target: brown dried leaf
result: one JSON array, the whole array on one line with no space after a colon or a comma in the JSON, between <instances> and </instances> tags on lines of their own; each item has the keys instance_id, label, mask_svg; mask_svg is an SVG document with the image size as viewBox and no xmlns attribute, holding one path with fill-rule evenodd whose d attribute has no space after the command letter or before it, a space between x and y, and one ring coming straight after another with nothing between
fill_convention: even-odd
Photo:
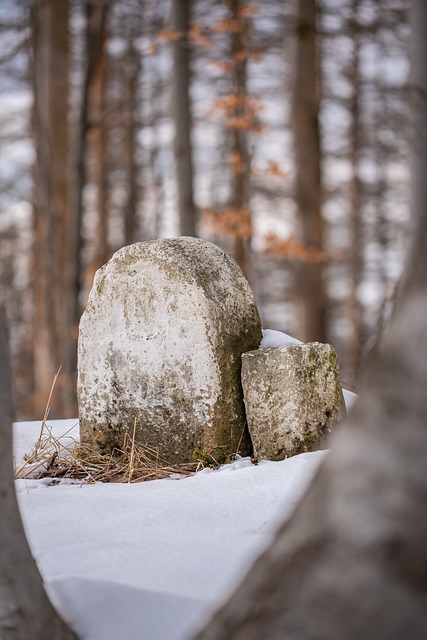
<instances>
[{"instance_id":1,"label":"brown dried leaf","mask_svg":"<svg viewBox=\"0 0 427 640\"><path fill-rule=\"evenodd\" d=\"M340 252L334 251L329 252L305 245L291 236L285 239L281 238L274 234L269 234L266 238L266 244L264 253L278 257L283 257L299 261L311 263L320 263L339 259L342 257Z\"/></svg>"},{"instance_id":2,"label":"brown dried leaf","mask_svg":"<svg viewBox=\"0 0 427 640\"><path fill-rule=\"evenodd\" d=\"M242 4L241 4L238 9L237 14L239 19L246 19L251 17L257 14L261 11L261 7L256 5Z\"/></svg>"},{"instance_id":3,"label":"brown dried leaf","mask_svg":"<svg viewBox=\"0 0 427 640\"><path fill-rule=\"evenodd\" d=\"M251 212L249 207L245 206L238 208L230 206L221 210L205 209L202 214L202 223L210 227L213 231L219 235L246 238L250 238L253 234L253 229L251 217Z\"/></svg>"},{"instance_id":4,"label":"brown dried leaf","mask_svg":"<svg viewBox=\"0 0 427 640\"><path fill-rule=\"evenodd\" d=\"M194 23L190 26L188 33L189 37L197 44L207 49L211 48L213 44L211 39L206 35L201 25Z\"/></svg>"},{"instance_id":5,"label":"brown dried leaf","mask_svg":"<svg viewBox=\"0 0 427 640\"><path fill-rule=\"evenodd\" d=\"M215 23L212 27L212 31L215 33L220 33L224 32L233 33L239 33L244 30L244 26L240 21L231 19L222 19Z\"/></svg>"},{"instance_id":6,"label":"brown dried leaf","mask_svg":"<svg viewBox=\"0 0 427 640\"><path fill-rule=\"evenodd\" d=\"M158 40L170 41L171 42L178 41L182 39L183 39L183 33L179 32L172 28L166 28L164 29L159 31L155 34L155 38Z\"/></svg>"}]
</instances>

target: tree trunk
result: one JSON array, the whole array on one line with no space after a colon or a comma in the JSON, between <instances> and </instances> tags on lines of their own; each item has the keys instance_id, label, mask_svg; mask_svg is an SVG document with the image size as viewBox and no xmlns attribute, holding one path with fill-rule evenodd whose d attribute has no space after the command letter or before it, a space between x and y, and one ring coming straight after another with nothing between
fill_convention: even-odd
<instances>
[{"instance_id":1,"label":"tree trunk","mask_svg":"<svg viewBox=\"0 0 427 640\"><path fill-rule=\"evenodd\" d=\"M124 214L125 242L127 246L140 240L138 213L139 187L140 172L136 157L137 149L137 140L138 128L137 123L138 97L138 83L141 70L141 66L140 62L141 56L139 52L135 50L133 39L129 34L128 57L129 76L127 80L127 98L124 116L125 142L124 152L125 156L125 166L127 178L127 196Z\"/></svg>"},{"instance_id":2,"label":"tree trunk","mask_svg":"<svg viewBox=\"0 0 427 640\"><path fill-rule=\"evenodd\" d=\"M414 239L409 256L404 285L391 326L375 356L361 392L361 398L332 443L332 449L291 519L283 525L272 545L258 560L237 591L198 636L198 640L307 639L354 640L365 638L380 640L424 640L427 636L427 429L427 323L427 217L425 213L427 198L427 65L427 4L422 0L416 0L413 12L415 111L415 162L413 176Z\"/></svg>"},{"instance_id":3,"label":"tree trunk","mask_svg":"<svg viewBox=\"0 0 427 640\"><path fill-rule=\"evenodd\" d=\"M244 128L236 126L232 131L233 137L232 157L236 158L235 169L232 168L232 180L233 198L232 205L238 216L243 216L248 209L249 203L249 166L247 147L247 134ZM245 46L242 36L242 29L236 29L232 34L231 60L233 61L235 69L234 74L234 89L237 95L245 99L247 98L247 64L245 54ZM245 276L249 278L249 271L247 255L249 240L244 234L237 232L234 237L234 257ZM241 0L230 0L231 18L238 25L243 26L239 11L242 6ZM244 112L245 106L236 106L235 118L241 117Z\"/></svg>"},{"instance_id":4,"label":"tree trunk","mask_svg":"<svg viewBox=\"0 0 427 640\"><path fill-rule=\"evenodd\" d=\"M85 175L89 164L91 170L88 180L94 187L96 192L95 209L95 214L98 219L95 252L93 262L86 266L86 274L85 283L90 289L96 270L106 263L110 256L108 237L108 179L106 109L106 96L108 72L108 67L106 47L107 36L105 11L101 13L100 8L92 7L88 7L87 18L88 22L87 39L96 39L96 46L92 46L90 50L92 58L89 64L90 72L90 78L87 88L87 98L86 131L87 139L83 147L86 156L83 160L86 166L84 173ZM93 33L89 31L91 25Z\"/></svg>"},{"instance_id":5,"label":"tree trunk","mask_svg":"<svg viewBox=\"0 0 427 640\"><path fill-rule=\"evenodd\" d=\"M359 166L361 147L360 130L361 126L359 96L360 92L360 41L358 19L359 1L355 0L353 6L353 52L350 76L353 91L350 106L352 120L350 138L351 149L350 158L352 168L351 191L351 243L350 254L351 286L349 305L349 317L351 325L351 333L348 342L348 352L347 365L352 372L353 379L356 379L361 352L362 330L363 315L361 305L358 298L363 269L362 250L362 185L359 175Z\"/></svg>"},{"instance_id":6,"label":"tree trunk","mask_svg":"<svg viewBox=\"0 0 427 640\"><path fill-rule=\"evenodd\" d=\"M81 102L79 108L79 115L75 125L76 133L74 137L73 160L73 193L72 214L69 219L68 234L65 286L69 294L67 310L70 332L77 340L78 328L81 312L81 294L84 288L84 276L82 266L82 260L83 238L82 233L84 208L83 199L83 194L87 179L87 159L88 145L87 134L92 124L90 120L91 94L94 78L100 78L100 69L99 61L102 54L103 38L108 3L100 2L95 4L89 3L86 7L86 35L85 66ZM76 369L76 349L73 349L74 369ZM106 232L104 228L104 237Z\"/></svg>"},{"instance_id":7,"label":"tree trunk","mask_svg":"<svg viewBox=\"0 0 427 640\"><path fill-rule=\"evenodd\" d=\"M191 4L191 0L172 0L172 26L182 37L173 44L174 54L173 95L173 112L175 124L175 151L177 178L178 204L180 227L180 234L186 236L196 236L196 214L193 196L193 176L191 138L191 115L189 90L190 84L190 68L189 57L188 32Z\"/></svg>"},{"instance_id":8,"label":"tree trunk","mask_svg":"<svg viewBox=\"0 0 427 640\"><path fill-rule=\"evenodd\" d=\"M12 463L12 397L11 370L4 312L0 306L0 490L0 549L0 636L2 640L71 640L77 638L57 614L47 597L43 587L43 582L29 548L21 521L15 492Z\"/></svg>"},{"instance_id":9,"label":"tree trunk","mask_svg":"<svg viewBox=\"0 0 427 640\"><path fill-rule=\"evenodd\" d=\"M319 99L316 19L317 13L315 0L298 0L296 59L293 106L294 137L296 160L296 198L299 211L302 244L311 249L323 250L323 226L321 210L320 146L318 117ZM322 264L305 261L299 265L296 282L296 292L300 300L299 308L300 312L298 335L305 342L316 340L326 342L325 317L326 299Z\"/></svg>"},{"instance_id":10,"label":"tree trunk","mask_svg":"<svg viewBox=\"0 0 427 640\"><path fill-rule=\"evenodd\" d=\"M35 270L34 302L35 308L34 331L34 356L35 412L39 415L43 414L48 393L55 375L61 364L63 369L59 388L52 401L52 411L56 416L75 415L74 389L69 349L72 338L68 329L65 300L64 278L65 268L64 259L67 241L66 224L69 214L68 158L68 2L48 3L37 0L32 9L33 42L34 126L36 147L34 216L35 224L34 256Z\"/></svg>"}]
</instances>

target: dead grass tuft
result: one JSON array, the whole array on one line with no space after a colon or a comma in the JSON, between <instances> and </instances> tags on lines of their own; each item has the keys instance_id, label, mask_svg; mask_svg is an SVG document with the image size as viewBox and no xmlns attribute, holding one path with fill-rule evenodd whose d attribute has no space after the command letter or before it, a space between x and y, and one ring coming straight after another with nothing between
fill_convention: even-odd
<instances>
[{"instance_id":1,"label":"dead grass tuft","mask_svg":"<svg viewBox=\"0 0 427 640\"><path fill-rule=\"evenodd\" d=\"M115 449L111 454L103 454L85 445L78 443L68 436L72 444L67 446L63 442L68 432L59 438L54 437L50 427L44 422L41 434L32 451L25 456L23 463L15 469L15 478L25 478L40 479L44 478L77 480L86 483L106 482L125 483L132 483L165 478L181 478L194 474L198 466L198 462L178 464L171 464L161 458L156 449L136 443L134 439L135 429L132 437L126 436L122 449Z\"/></svg>"},{"instance_id":2,"label":"dead grass tuft","mask_svg":"<svg viewBox=\"0 0 427 640\"><path fill-rule=\"evenodd\" d=\"M15 479L21 479L30 478L37 479L47 477L69 477L67 474L73 465L74 452L77 445L76 441L71 437L67 435L71 429L62 435L59 439L54 436L51 428L47 425L46 420L43 420L39 437L30 453L24 455L24 462L19 465L15 465ZM68 438L69 443L65 443Z\"/></svg>"},{"instance_id":3,"label":"dead grass tuft","mask_svg":"<svg viewBox=\"0 0 427 640\"><path fill-rule=\"evenodd\" d=\"M136 427L136 418L133 427L132 436L126 434L123 447L105 455L86 445L79 443L69 434L72 428L58 438L54 436L48 422L51 398L60 370L58 370L51 388L39 436L31 452L25 455L23 463L15 466L15 479L37 479L50 478L55 485L62 479L66 479L88 483L106 482L131 483L168 478L181 478L189 476L206 467L218 468L222 464L231 462L235 457L225 455L223 446L209 452L197 450L193 453L195 460L188 463L172 464L160 457L157 450L147 445L141 445L135 441Z\"/></svg>"}]
</instances>

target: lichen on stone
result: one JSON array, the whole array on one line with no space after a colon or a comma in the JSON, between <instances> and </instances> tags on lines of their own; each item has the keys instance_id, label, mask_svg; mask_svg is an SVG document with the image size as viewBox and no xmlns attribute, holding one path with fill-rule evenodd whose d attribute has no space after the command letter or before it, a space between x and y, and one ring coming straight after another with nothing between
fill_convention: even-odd
<instances>
[{"instance_id":1,"label":"lichen on stone","mask_svg":"<svg viewBox=\"0 0 427 640\"><path fill-rule=\"evenodd\" d=\"M296 454L325 447L328 437L346 411L340 383L338 359L332 346L327 344L310 343L299 345L289 345L277 348L261 349L243 355L242 380L248 425L255 452L258 457L279 460Z\"/></svg>"},{"instance_id":2,"label":"lichen on stone","mask_svg":"<svg viewBox=\"0 0 427 640\"><path fill-rule=\"evenodd\" d=\"M257 348L262 337L259 316L249 285L235 262L212 243L193 238L175 238L132 245L120 250L97 272L86 310L80 322L78 361L78 392L81 439L92 446L107 449L121 446L126 433L130 433L135 423L138 442L157 448L161 455L172 462L190 460L194 449L210 450L224 446L231 455L240 445L241 453L250 453L251 445L245 424L240 374L242 352Z\"/></svg>"}]
</instances>

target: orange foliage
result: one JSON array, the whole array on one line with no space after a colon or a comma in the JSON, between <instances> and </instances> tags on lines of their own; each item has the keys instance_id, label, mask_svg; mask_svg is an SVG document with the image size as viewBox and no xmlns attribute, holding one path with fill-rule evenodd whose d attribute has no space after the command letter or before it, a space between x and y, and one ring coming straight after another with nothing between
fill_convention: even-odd
<instances>
[{"instance_id":1,"label":"orange foliage","mask_svg":"<svg viewBox=\"0 0 427 640\"><path fill-rule=\"evenodd\" d=\"M235 176L244 174L246 170L246 165L242 156L239 152L233 152L228 156L227 160L230 166L231 173Z\"/></svg>"},{"instance_id":2,"label":"orange foliage","mask_svg":"<svg viewBox=\"0 0 427 640\"><path fill-rule=\"evenodd\" d=\"M243 62L251 57L251 52L247 49L240 49L242 50L236 52L233 56L233 60L237 63Z\"/></svg>"},{"instance_id":3,"label":"orange foliage","mask_svg":"<svg viewBox=\"0 0 427 640\"><path fill-rule=\"evenodd\" d=\"M262 111L263 107L260 100L253 96L244 96L238 93L229 93L228 95L213 101L209 109L208 114L209 115L215 111L221 111L226 115L234 115L239 110L250 113L255 117Z\"/></svg>"},{"instance_id":4,"label":"orange foliage","mask_svg":"<svg viewBox=\"0 0 427 640\"><path fill-rule=\"evenodd\" d=\"M242 20L253 16L260 12L261 8L257 5L253 5L241 3L240 2L237 13L238 19ZM232 8L232 3L228 0L223 1L224 6L231 10Z\"/></svg>"},{"instance_id":5,"label":"orange foliage","mask_svg":"<svg viewBox=\"0 0 427 640\"><path fill-rule=\"evenodd\" d=\"M287 177L287 173L281 169L277 162L271 161L268 164L266 172L269 175L277 177Z\"/></svg>"},{"instance_id":6,"label":"orange foliage","mask_svg":"<svg viewBox=\"0 0 427 640\"><path fill-rule=\"evenodd\" d=\"M246 106L248 99L247 97L236 93L232 93L225 96L214 101L210 106L209 113L216 111L221 111L226 114L232 114L238 109Z\"/></svg>"},{"instance_id":7,"label":"orange foliage","mask_svg":"<svg viewBox=\"0 0 427 640\"><path fill-rule=\"evenodd\" d=\"M183 37L183 33L179 32L172 28L166 28L160 31L159 31L155 34L155 38L159 40L169 41L172 42L181 40Z\"/></svg>"},{"instance_id":8,"label":"orange foliage","mask_svg":"<svg viewBox=\"0 0 427 640\"><path fill-rule=\"evenodd\" d=\"M224 74L228 74L233 72L235 69L235 65L231 62L225 62L217 60L213 60L209 62L210 65L216 68Z\"/></svg>"},{"instance_id":9,"label":"orange foliage","mask_svg":"<svg viewBox=\"0 0 427 640\"><path fill-rule=\"evenodd\" d=\"M189 29L188 33L190 38L197 44L207 49L211 48L213 44L211 39L207 37L201 25L197 24L192 24Z\"/></svg>"},{"instance_id":10,"label":"orange foliage","mask_svg":"<svg viewBox=\"0 0 427 640\"><path fill-rule=\"evenodd\" d=\"M254 58L252 51L248 49L242 49L233 55L231 60L227 61L219 60L213 60L209 61L209 65L216 67L220 71L225 74L230 74L236 72L237 66L246 60Z\"/></svg>"},{"instance_id":11,"label":"orange foliage","mask_svg":"<svg viewBox=\"0 0 427 640\"><path fill-rule=\"evenodd\" d=\"M269 234L266 238L266 245L264 253L278 257L283 257L295 260L312 263L320 263L339 259L342 257L340 252L328 252L309 247L303 244L291 236L285 239L280 238L274 234Z\"/></svg>"},{"instance_id":12,"label":"orange foliage","mask_svg":"<svg viewBox=\"0 0 427 640\"><path fill-rule=\"evenodd\" d=\"M149 54L147 55L152 55L157 53L159 49L159 45L154 42L150 42L144 49L143 52Z\"/></svg>"},{"instance_id":13,"label":"orange foliage","mask_svg":"<svg viewBox=\"0 0 427 640\"><path fill-rule=\"evenodd\" d=\"M261 9L258 5L241 4L238 9L238 13L237 14L239 19L246 19L251 17L259 13Z\"/></svg>"},{"instance_id":14,"label":"orange foliage","mask_svg":"<svg viewBox=\"0 0 427 640\"><path fill-rule=\"evenodd\" d=\"M249 207L245 206L239 208L230 206L218 211L211 209L205 209L202 214L202 218L201 222L209 227L219 235L230 236L244 238L250 238L253 233L253 228L251 218L251 213Z\"/></svg>"},{"instance_id":15,"label":"orange foliage","mask_svg":"<svg viewBox=\"0 0 427 640\"><path fill-rule=\"evenodd\" d=\"M217 111L221 111L227 116L226 123L226 127L231 128L245 130L249 131L260 132L262 128L258 120L259 113L262 109L262 105L258 99L254 97L249 97L238 94L230 94L213 102L210 107L207 114L208 116Z\"/></svg>"},{"instance_id":16,"label":"orange foliage","mask_svg":"<svg viewBox=\"0 0 427 640\"><path fill-rule=\"evenodd\" d=\"M220 33L224 32L233 33L238 33L244 31L244 26L239 20L227 19L222 19L215 23L212 27L212 31L215 33Z\"/></svg>"},{"instance_id":17,"label":"orange foliage","mask_svg":"<svg viewBox=\"0 0 427 640\"><path fill-rule=\"evenodd\" d=\"M274 161L270 161L265 169L252 169L252 175L260 177L269 176L283 178L288 178L288 173L282 169L278 163Z\"/></svg>"},{"instance_id":18,"label":"orange foliage","mask_svg":"<svg viewBox=\"0 0 427 640\"><path fill-rule=\"evenodd\" d=\"M233 129L238 129L248 131L259 132L263 130L263 128L254 118L253 113L247 113L240 115L231 117L226 120L226 127Z\"/></svg>"}]
</instances>

